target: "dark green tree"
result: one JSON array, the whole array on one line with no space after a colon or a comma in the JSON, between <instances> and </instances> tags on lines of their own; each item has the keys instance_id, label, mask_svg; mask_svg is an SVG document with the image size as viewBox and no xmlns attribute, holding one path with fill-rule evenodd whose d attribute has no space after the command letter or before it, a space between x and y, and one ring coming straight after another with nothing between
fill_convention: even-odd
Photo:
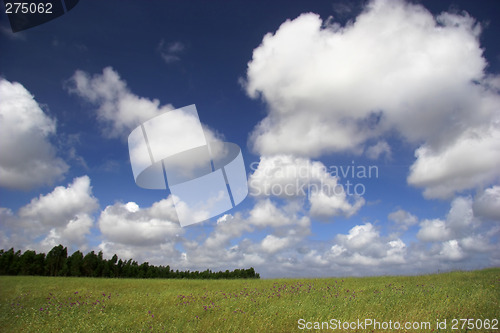
<instances>
[{"instance_id":1,"label":"dark green tree","mask_svg":"<svg viewBox=\"0 0 500 333\"><path fill-rule=\"evenodd\" d=\"M50 276L54 276L61 275L63 267L67 258L67 248L60 244L52 248L49 252L46 257L46 274Z\"/></svg>"}]
</instances>

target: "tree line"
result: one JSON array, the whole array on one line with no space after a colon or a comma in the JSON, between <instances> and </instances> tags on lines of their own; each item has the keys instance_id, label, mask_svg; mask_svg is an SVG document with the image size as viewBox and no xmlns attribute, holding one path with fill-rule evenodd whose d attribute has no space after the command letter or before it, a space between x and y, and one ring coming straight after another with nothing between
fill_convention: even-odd
<instances>
[{"instance_id":1,"label":"tree line","mask_svg":"<svg viewBox=\"0 0 500 333\"><path fill-rule=\"evenodd\" d=\"M78 250L69 257L65 246L59 245L54 247L46 254L27 249L23 254L19 249L16 253L13 248L6 251L0 249L0 275L25 275L48 276L96 277L117 278L148 278L225 279L255 278L259 279L260 275L252 267L248 269L239 269L214 272L208 269L204 271L185 271L173 270L168 266L154 266L146 262L139 264L131 259L124 261L118 258L116 254L110 259L104 259L102 251L95 254L94 250L84 255Z\"/></svg>"}]
</instances>

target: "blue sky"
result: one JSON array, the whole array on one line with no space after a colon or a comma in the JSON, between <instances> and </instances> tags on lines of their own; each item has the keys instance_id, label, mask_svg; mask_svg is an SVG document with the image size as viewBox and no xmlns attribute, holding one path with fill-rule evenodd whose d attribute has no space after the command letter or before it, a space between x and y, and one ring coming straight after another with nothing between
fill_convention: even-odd
<instances>
[{"instance_id":1,"label":"blue sky","mask_svg":"<svg viewBox=\"0 0 500 333\"><path fill-rule=\"evenodd\" d=\"M70 12L48 23L13 34L4 13L0 17L0 248L47 250L60 243L71 251L103 251L108 258L114 255L189 270L222 270L253 266L264 277L321 276L428 273L443 270L500 266L500 93L499 3L495 1L415 1L366 1L282 1L268 2L224 1L154 2L130 1L82 1ZM156 114L195 103L201 121L215 138L240 145L245 162L250 193L242 203L225 214L185 228L179 226L168 191L142 189L135 184L128 155L127 138L130 131ZM314 184L339 192L301 192ZM358 188L358 196L347 190L347 182ZM370 169L378 171L369 177L357 172ZM356 174L342 175L347 167L356 168Z\"/></svg>"}]
</instances>

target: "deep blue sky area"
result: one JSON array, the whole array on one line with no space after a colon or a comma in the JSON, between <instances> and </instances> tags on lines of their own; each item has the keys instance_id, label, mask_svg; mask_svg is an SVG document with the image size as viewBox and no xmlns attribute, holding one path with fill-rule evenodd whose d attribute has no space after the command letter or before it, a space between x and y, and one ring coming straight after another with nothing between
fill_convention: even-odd
<instances>
[{"instance_id":1,"label":"deep blue sky area","mask_svg":"<svg viewBox=\"0 0 500 333\"><path fill-rule=\"evenodd\" d=\"M227 269L252 266L265 277L283 277L309 275L411 274L454 269L468 269L500 265L499 247L500 219L500 125L500 1L410 1L385 0L363 1L105 1L85 0L59 18L24 31L12 33L3 6L0 15L0 152L0 248L47 250L61 242L71 251L102 250L105 255L169 265L181 269ZM241 147L250 188L299 188L301 184L359 184L361 196L345 192L335 195L300 195L250 194L240 205L205 222L182 228L169 214L173 209L168 191L141 189L133 179L127 143L128 134L151 114L156 114L195 103L202 123L221 140L237 143ZM356 168L356 172L373 165L378 177L342 176L332 174L333 167ZM305 168L314 173L300 176L293 172Z\"/></svg>"}]
</instances>

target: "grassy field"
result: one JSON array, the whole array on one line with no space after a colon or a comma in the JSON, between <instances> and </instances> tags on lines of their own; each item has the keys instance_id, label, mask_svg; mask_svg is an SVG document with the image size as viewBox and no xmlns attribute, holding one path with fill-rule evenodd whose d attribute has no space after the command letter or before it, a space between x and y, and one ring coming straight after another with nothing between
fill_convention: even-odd
<instances>
[{"instance_id":1,"label":"grassy field","mask_svg":"<svg viewBox=\"0 0 500 333\"><path fill-rule=\"evenodd\" d=\"M0 332L131 332L150 331L157 332L291 332L310 331L356 332L378 332L383 331L406 332L476 332L500 332L500 324L493 324L500 319L500 268L477 271L406 277L386 277L306 279L252 280L152 280L32 277L0 277ZM404 329L405 322L423 327L427 321L432 325L430 329ZM473 319L474 330L466 330L467 323L459 319ZM342 329L342 325L357 323L358 319L365 325ZM376 320L380 326L366 326L367 319ZM394 328L397 321L402 326L398 329L383 328L384 322L389 326ZM490 328L478 330L476 325L489 323ZM323 329L314 330L315 325L322 325ZM441 329L437 329L437 320L441 323Z\"/></svg>"}]
</instances>

